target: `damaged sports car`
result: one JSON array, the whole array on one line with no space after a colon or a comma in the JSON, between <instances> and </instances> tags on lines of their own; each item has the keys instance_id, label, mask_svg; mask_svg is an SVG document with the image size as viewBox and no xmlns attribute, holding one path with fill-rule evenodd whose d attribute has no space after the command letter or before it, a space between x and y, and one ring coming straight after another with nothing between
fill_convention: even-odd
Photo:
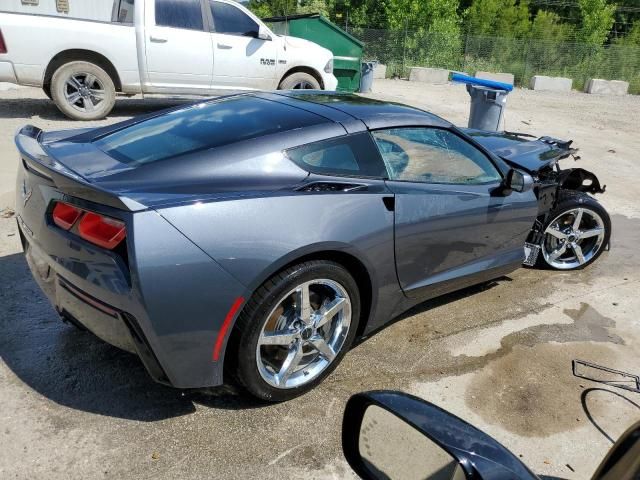
<instances>
[{"instance_id":1,"label":"damaged sports car","mask_svg":"<svg viewBox=\"0 0 640 480\"><path fill-rule=\"evenodd\" d=\"M526 264L568 270L582 268L595 261L608 246L611 230L609 215L591 195L605 191L593 174L581 169L562 169L557 161L576 154L569 141L461 129L432 114L408 106L341 94L302 91L235 95L170 109L102 128L48 133L27 125L15 136L22 162L17 181L17 218L22 243L31 272L63 319L137 355L155 380L181 389L237 383L262 400L288 400L317 386L338 364L356 338L365 337L411 307L439 295L504 275Z\"/></svg>"}]
</instances>

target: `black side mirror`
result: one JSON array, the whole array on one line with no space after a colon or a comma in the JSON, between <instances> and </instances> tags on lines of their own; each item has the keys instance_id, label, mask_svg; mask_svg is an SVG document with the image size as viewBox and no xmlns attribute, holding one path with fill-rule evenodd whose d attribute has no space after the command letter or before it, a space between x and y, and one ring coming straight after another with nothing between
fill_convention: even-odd
<instances>
[{"instance_id":1,"label":"black side mirror","mask_svg":"<svg viewBox=\"0 0 640 480\"><path fill-rule=\"evenodd\" d=\"M355 395L348 401L343 419L342 442L345 456L351 467L361 478L374 480L391 479L472 480L480 479L493 480L509 478L527 480L539 479L520 460L494 439L466 422L432 404L412 396L397 392L375 391Z\"/></svg>"}]
</instances>

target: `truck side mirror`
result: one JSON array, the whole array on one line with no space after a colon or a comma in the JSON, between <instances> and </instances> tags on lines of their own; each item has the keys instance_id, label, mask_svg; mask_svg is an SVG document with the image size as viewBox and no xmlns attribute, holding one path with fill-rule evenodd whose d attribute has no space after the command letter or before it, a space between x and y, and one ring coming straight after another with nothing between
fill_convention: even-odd
<instances>
[{"instance_id":1,"label":"truck side mirror","mask_svg":"<svg viewBox=\"0 0 640 480\"><path fill-rule=\"evenodd\" d=\"M272 40L272 38L266 27L263 25L259 25L259 28L257 36L258 39L270 41Z\"/></svg>"}]
</instances>

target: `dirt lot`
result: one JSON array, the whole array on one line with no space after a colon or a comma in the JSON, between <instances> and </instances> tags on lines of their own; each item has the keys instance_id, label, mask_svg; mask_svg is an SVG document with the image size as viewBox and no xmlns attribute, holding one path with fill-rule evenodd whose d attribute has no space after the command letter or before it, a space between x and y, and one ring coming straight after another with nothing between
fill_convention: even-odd
<instances>
[{"instance_id":1,"label":"dirt lot","mask_svg":"<svg viewBox=\"0 0 640 480\"><path fill-rule=\"evenodd\" d=\"M607 98L574 93L561 95L520 90L509 95L506 129L573 139L582 152L580 166L593 170L608 187L601 199L614 216L613 248L593 266L577 274L523 269L496 281L420 305L393 325L353 349L333 375L318 389L299 399L281 405L261 406L226 389L182 392L152 383L138 359L61 323L31 278L19 249L14 218L0 218L0 358L0 478L306 478L342 478L352 476L341 454L339 439L342 410L349 395L359 391L379 388L404 390L432 401L488 431L517 454L537 473L560 478L587 479L612 443L640 414L640 395L571 376L571 360L577 358L640 374L640 296L640 257L637 253L640 242L640 168L636 156L640 149L640 97ZM12 142L13 131L28 122L48 130L81 126L64 119L41 92L29 88L0 93L0 210L12 202L17 159ZM428 86L399 81L383 81L376 83L373 96L423 106L460 124L465 124L469 99L461 86ZM107 123L176 103L172 100L120 100Z\"/></svg>"}]
</instances>

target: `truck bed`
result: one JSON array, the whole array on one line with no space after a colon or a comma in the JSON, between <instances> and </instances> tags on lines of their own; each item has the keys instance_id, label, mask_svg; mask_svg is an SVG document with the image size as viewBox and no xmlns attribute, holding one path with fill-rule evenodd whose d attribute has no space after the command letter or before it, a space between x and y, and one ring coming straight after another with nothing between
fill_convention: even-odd
<instances>
[{"instance_id":1,"label":"truck bed","mask_svg":"<svg viewBox=\"0 0 640 480\"><path fill-rule=\"evenodd\" d=\"M8 52L0 55L0 81L16 83L29 86L42 87L46 81L47 67L60 52L82 49L90 50L106 58L114 67L118 74L121 90L125 93L140 93L140 85L136 40L136 28L132 25L38 14L11 13L0 11L0 27Z\"/></svg>"}]
</instances>

